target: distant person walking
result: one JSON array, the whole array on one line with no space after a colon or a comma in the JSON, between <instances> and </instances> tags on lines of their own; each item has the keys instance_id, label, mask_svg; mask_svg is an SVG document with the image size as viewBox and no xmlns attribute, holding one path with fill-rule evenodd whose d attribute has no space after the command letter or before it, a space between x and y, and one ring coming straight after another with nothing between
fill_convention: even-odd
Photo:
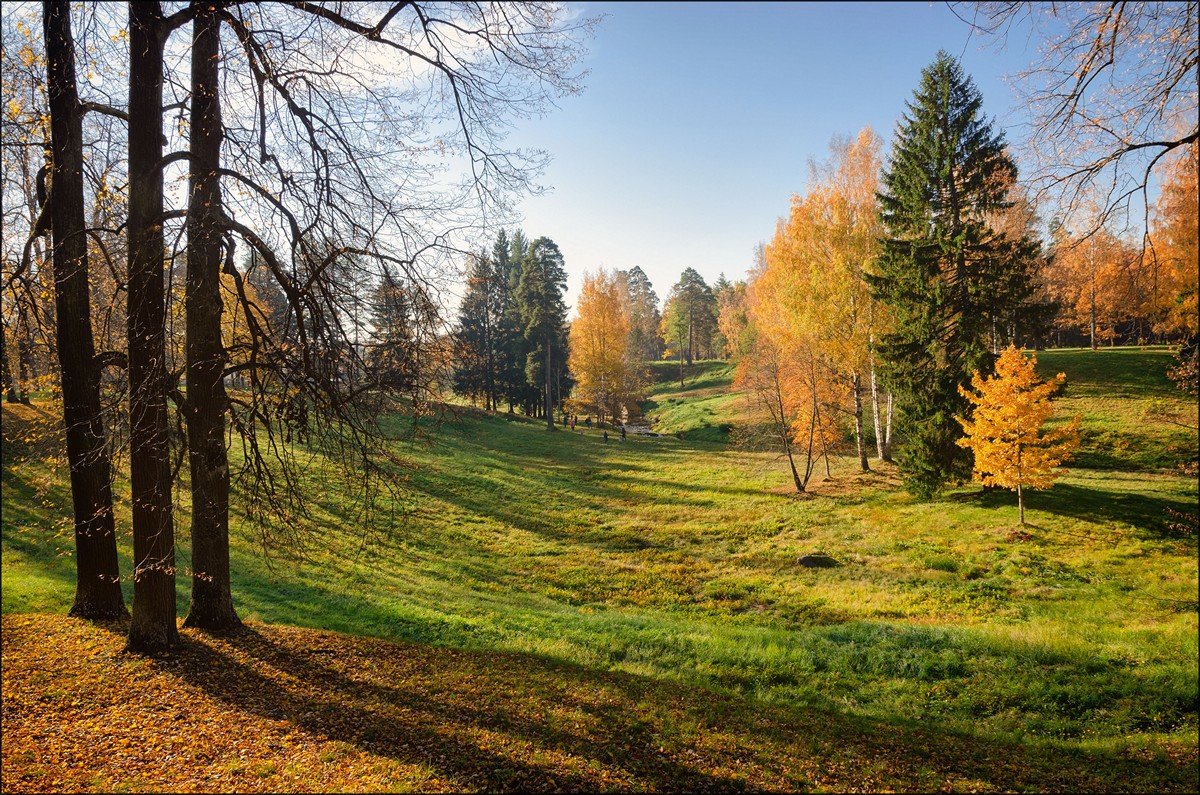
<instances>
[{"instance_id":1,"label":"distant person walking","mask_svg":"<svg viewBox=\"0 0 1200 795\"><path fill-rule=\"evenodd\" d=\"M620 438L622 442L626 441L627 435L626 427L623 423L620 427Z\"/></svg>"},{"instance_id":2,"label":"distant person walking","mask_svg":"<svg viewBox=\"0 0 1200 795\"><path fill-rule=\"evenodd\" d=\"M585 426L589 428L592 426L592 421L590 415L589 416L585 418Z\"/></svg>"},{"instance_id":3,"label":"distant person walking","mask_svg":"<svg viewBox=\"0 0 1200 795\"><path fill-rule=\"evenodd\" d=\"M606 444L608 441L608 435L607 430L603 430L603 440Z\"/></svg>"},{"instance_id":4,"label":"distant person walking","mask_svg":"<svg viewBox=\"0 0 1200 795\"><path fill-rule=\"evenodd\" d=\"M577 415L571 415L570 424L570 428L573 432L576 427L576 423Z\"/></svg>"}]
</instances>

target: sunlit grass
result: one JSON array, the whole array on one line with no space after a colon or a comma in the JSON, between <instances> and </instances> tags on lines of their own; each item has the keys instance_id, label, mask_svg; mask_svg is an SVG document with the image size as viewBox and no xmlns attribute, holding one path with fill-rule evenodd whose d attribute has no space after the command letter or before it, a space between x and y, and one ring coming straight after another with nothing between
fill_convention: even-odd
<instances>
[{"instance_id":1,"label":"sunlit grass","mask_svg":"<svg viewBox=\"0 0 1200 795\"><path fill-rule=\"evenodd\" d=\"M245 618L464 648L530 652L595 668L681 681L792 707L815 706L883 720L925 720L956 730L1095 742L1172 737L1195 741L1197 681L1196 545L1166 533L1166 510L1195 511L1196 480L1172 474L1076 468L1051 489L1028 497L1028 541L1008 540L1017 523L1013 496L966 486L927 503L898 492L894 469L857 476L853 460L835 458L832 481L819 476L812 497L792 496L785 467L775 456L690 438L710 416L698 409L730 398L728 365L704 362L682 391L660 382L650 417L677 425L683 436L602 441L597 431L547 433L535 423L472 416L448 421L425 441L396 443L414 467L407 475L412 505L379 514L387 539L364 547L344 476L317 466L308 471L309 518L319 530L303 565L278 554L265 561L239 516L234 539L234 595ZM65 611L73 572L63 469L6 444L4 478L4 611ZM1128 367L1165 367L1166 353L1110 357L1109 378L1122 385ZM806 569L796 559L818 551L843 564L833 569ZM1040 363L1071 372L1078 353L1049 352ZM186 505L177 515L181 567L187 569ZM1137 377L1124 400L1139 401L1160 388ZM1076 377L1063 402L1092 400ZM128 532L121 537L122 571L130 569ZM178 584L182 612L189 584L182 576ZM123 500L118 525L129 528Z\"/></svg>"}]
</instances>

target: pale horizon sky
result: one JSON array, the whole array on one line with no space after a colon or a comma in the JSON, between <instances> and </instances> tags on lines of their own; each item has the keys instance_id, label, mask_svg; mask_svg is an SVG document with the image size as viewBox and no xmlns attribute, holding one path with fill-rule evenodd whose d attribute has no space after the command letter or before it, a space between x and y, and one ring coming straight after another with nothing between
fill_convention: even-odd
<instances>
[{"instance_id":1,"label":"pale horizon sky","mask_svg":"<svg viewBox=\"0 0 1200 795\"><path fill-rule=\"evenodd\" d=\"M572 4L585 15L607 14L590 44L584 92L564 100L544 118L523 122L510 139L521 146L544 148L553 158L541 181L553 190L519 203L526 235L552 237L563 251L569 275L568 304L574 305L586 269L643 267L662 301L684 267L693 266L711 283L722 272L733 281L745 276L756 244L770 239L777 219L787 212L792 194L805 190L809 158L826 158L830 139L871 125L888 146L895 125L924 68L942 48L959 57L983 94L985 111L1016 141L1021 117L1004 77L1030 64L1034 46L1015 36L1003 52L987 46L943 3L591 3Z\"/></svg>"}]
</instances>

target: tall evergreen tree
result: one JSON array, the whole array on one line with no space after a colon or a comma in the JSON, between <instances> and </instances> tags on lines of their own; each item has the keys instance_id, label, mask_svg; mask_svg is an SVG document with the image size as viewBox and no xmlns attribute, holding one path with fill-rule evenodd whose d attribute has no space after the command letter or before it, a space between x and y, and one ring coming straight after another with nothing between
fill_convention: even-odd
<instances>
[{"instance_id":1,"label":"tall evergreen tree","mask_svg":"<svg viewBox=\"0 0 1200 795\"><path fill-rule=\"evenodd\" d=\"M954 57L942 51L922 74L920 83L898 126L895 144L882 178L881 217L886 235L875 273L867 276L874 296L893 312L895 329L880 340L881 374L896 396L905 443L898 459L907 487L917 495L930 496L950 480L961 480L971 473L970 453L956 444L961 432L954 415L966 415L969 408L959 391L975 370L989 371L991 320L1009 314L1026 299L1027 271L1034 259L1028 239L1010 240L987 221L1008 207L1006 194L1015 177L1015 166L1005 151L1003 136L981 112L982 96Z\"/></svg>"},{"instance_id":2,"label":"tall evergreen tree","mask_svg":"<svg viewBox=\"0 0 1200 795\"><path fill-rule=\"evenodd\" d=\"M530 245L524 258L517 296L521 309L528 351L525 370L528 384L540 392L543 415L547 423L547 430L554 430L553 407L555 400L562 398L567 343L566 308L563 297L566 287L565 262L557 245L549 238L539 237Z\"/></svg>"},{"instance_id":3,"label":"tall evergreen tree","mask_svg":"<svg viewBox=\"0 0 1200 795\"><path fill-rule=\"evenodd\" d=\"M668 309L664 310L664 330L668 335L683 340L682 354L690 367L696 357L712 353L712 338L717 329L716 301L712 290L697 271L689 267L684 270L679 281L674 285L668 298Z\"/></svg>"},{"instance_id":4,"label":"tall evergreen tree","mask_svg":"<svg viewBox=\"0 0 1200 795\"><path fill-rule=\"evenodd\" d=\"M528 241L520 230L516 230L510 239L503 231L499 233L493 249L492 258L497 272L498 280L504 291L499 334L503 357L499 375L502 391L511 413L518 406L528 415L534 412L538 391L527 383L525 372L528 350L522 308L517 296L524 260L529 248Z\"/></svg>"},{"instance_id":5,"label":"tall evergreen tree","mask_svg":"<svg viewBox=\"0 0 1200 795\"><path fill-rule=\"evenodd\" d=\"M402 392L411 392L417 384L420 352L416 336L416 319L411 298L402 280L385 266L380 280L373 292L370 303L370 323L374 330L365 359L373 380L379 385Z\"/></svg>"},{"instance_id":6,"label":"tall evergreen tree","mask_svg":"<svg viewBox=\"0 0 1200 795\"><path fill-rule=\"evenodd\" d=\"M658 306L658 298L648 277L640 267L636 266L628 270L619 272L620 276L625 280L630 300L630 356L639 361L654 361L660 358L664 344L660 330L661 316Z\"/></svg>"},{"instance_id":7,"label":"tall evergreen tree","mask_svg":"<svg viewBox=\"0 0 1200 795\"><path fill-rule=\"evenodd\" d=\"M473 256L468 280L467 291L460 306L458 324L453 336L455 359L453 389L457 393L477 399L482 397L486 410L495 411L502 390L502 377L510 342L504 335L507 292L506 273L486 253Z\"/></svg>"}]
</instances>

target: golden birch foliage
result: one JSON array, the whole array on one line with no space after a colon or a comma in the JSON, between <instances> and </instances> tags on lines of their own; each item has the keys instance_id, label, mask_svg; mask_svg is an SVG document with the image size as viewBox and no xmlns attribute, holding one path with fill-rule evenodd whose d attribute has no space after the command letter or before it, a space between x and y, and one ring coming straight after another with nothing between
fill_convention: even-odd
<instances>
[{"instance_id":1,"label":"golden birch foliage","mask_svg":"<svg viewBox=\"0 0 1200 795\"><path fill-rule=\"evenodd\" d=\"M1048 382L1041 382L1035 373L1036 356L1010 345L996 361L996 376L983 379L977 371L972 380L973 390L959 389L975 407L972 419L957 418L967 435L957 443L974 451L976 476L983 484L1017 490L1021 488L1048 488L1062 470L1058 468L1078 447L1080 418L1076 417L1067 425L1054 430L1043 430L1043 425L1055 412L1050 397L1066 379L1062 372Z\"/></svg>"},{"instance_id":2,"label":"golden birch foliage","mask_svg":"<svg viewBox=\"0 0 1200 795\"><path fill-rule=\"evenodd\" d=\"M571 325L569 337L569 367L576 381L573 392L573 403L581 409L612 417L619 416L620 409L634 400L638 388L635 363L632 359L629 343L631 327L628 292L624 282L616 273L602 270L594 274L585 274L577 308L578 316Z\"/></svg>"}]
</instances>

